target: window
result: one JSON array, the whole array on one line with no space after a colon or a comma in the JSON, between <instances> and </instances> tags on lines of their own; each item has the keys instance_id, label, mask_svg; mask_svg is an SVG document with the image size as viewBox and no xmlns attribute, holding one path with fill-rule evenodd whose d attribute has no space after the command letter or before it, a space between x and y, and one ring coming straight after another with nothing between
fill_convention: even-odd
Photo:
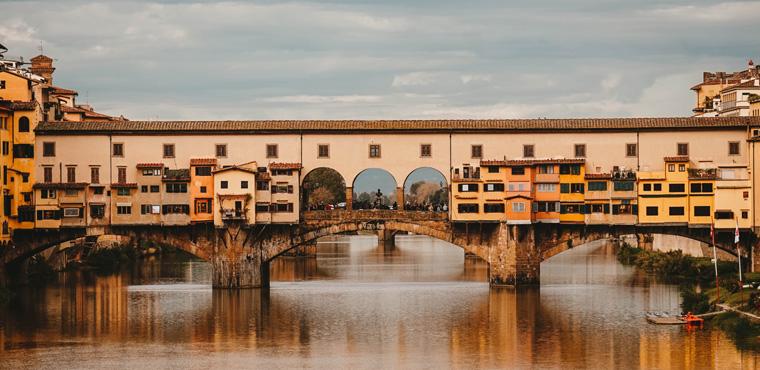
<instances>
[{"instance_id":1,"label":"window","mask_svg":"<svg viewBox=\"0 0 760 370\"><path fill-rule=\"evenodd\" d=\"M505 211L505 207L503 203L485 203L483 209L485 214L486 213L504 213Z\"/></svg>"},{"instance_id":2,"label":"window","mask_svg":"<svg viewBox=\"0 0 760 370\"><path fill-rule=\"evenodd\" d=\"M90 205L90 217L94 219L97 219L104 218L105 214L105 206L101 204L96 204L98 205L92 204L94 205Z\"/></svg>"},{"instance_id":3,"label":"window","mask_svg":"<svg viewBox=\"0 0 760 370\"><path fill-rule=\"evenodd\" d=\"M54 189L41 189L40 191L40 195L41 199L55 199L56 197L56 190Z\"/></svg>"},{"instance_id":4,"label":"window","mask_svg":"<svg viewBox=\"0 0 760 370\"><path fill-rule=\"evenodd\" d=\"M53 168L48 166L47 167L43 167L43 181L46 183L51 183L53 178Z\"/></svg>"},{"instance_id":5,"label":"window","mask_svg":"<svg viewBox=\"0 0 760 370\"><path fill-rule=\"evenodd\" d=\"M127 168L125 167L118 167L117 171L118 183L124 184L127 180Z\"/></svg>"},{"instance_id":6,"label":"window","mask_svg":"<svg viewBox=\"0 0 760 370\"><path fill-rule=\"evenodd\" d=\"M166 192L169 193L187 193L187 184L185 183L167 183L166 186Z\"/></svg>"},{"instance_id":7,"label":"window","mask_svg":"<svg viewBox=\"0 0 760 370\"><path fill-rule=\"evenodd\" d=\"M748 215L749 211L747 210L742 210L741 213L741 218L744 219L748 219Z\"/></svg>"},{"instance_id":8,"label":"window","mask_svg":"<svg viewBox=\"0 0 760 370\"><path fill-rule=\"evenodd\" d=\"M632 181L616 181L614 182L613 183L613 190L616 191L633 191L635 183ZM645 186L647 185L649 184L645 184Z\"/></svg>"},{"instance_id":9,"label":"window","mask_svg":"<svg viewBox=\"0 0 760 370\"><path fill-rule=\"evenodd\" d=\"M616 204L612 205L612 214L616 215L619 214L636 214L637 212L637 208L636 210L637 205L625 204ZM623 200L624 203L627 200Z\"/></svg>"},{"instance_id":10,"label":"window","mask_svg":"<svg viewBox=\"0 0 760 370\"><path fill-rule=\"evenodd\" d=\"M717 219L734 219L734 216L733 211L727 210L716 210L714 214L714 218Z\"/></svg>"},{"instance_id":11,"label":"window","mask_svg":"<svg viewBox=\"0 0 760 370\"><path fill-rule=\"evenodd\" d=\"M318 147L318 158L329 158L329 145L327 144L319 144Z\"/></svg>"},{"instance_id":12,"label":"window","mask_svg":"<svg viewBox=\"0 0 760 370\"><path fill-rule=\"evenodd\" d=\"M471 145L471 158L482 158L483 154L483 149L482 145L478 144L479 145Z\"/></svg>"},{"instance_id":13,"label":"window","mask_svg":"<svg viewBox=\"0 0 760 370\"><path fill-rule=\"evenodd\" d=\"M278 193L293 193L293 186L291 185L277 184L279 185L273 185L271 191L273 194Z\"/></svg>"},{"instance_id":14,"label":"window","mask_svg":"<svg viewBox=\"0 0 760 370\"><path fill-rule=\"evenodd\" d=\"M112 146L112 156L117 157L123 157L124 155L124 144L122 143L113 143Z\"/></svg>"},{"instance_id":15,"label":"window","mask_svg":"<svg viewBox=\"0 0 760 370\"><path fill-rule=\"evenodd\" d=\"M256 184L256 190L261 191L265 191L269 190L269 182L267 181L257 181Z\"/></svg>"},{"instance_id":16,"label":"window","mask_svg":"<svg viewBox=\"0 0 760 370\"><path fill-rule=\"evenodd\" d=\"M212 170L210 166L198 166L200 167L195 167L195 176L203 176L203 177L212 175Z\"/></svg>"},{"instance_id":17,"label":"window","mask_svg":"<svg viewBox=\"0 0 760 370\"><path fill-rule=\"evenodd\" d=\"M535 211L538 212L558 212L559 210L559 203L557 202L552 202L540 201L536 203L536 207Z\"/></svg>"},{"instance_id":18,"label":"window","mask_svg":"<svg viewBox=\"0 0 760 370\"><path fill-rule=\"evenodd\" d=\"M63 208L63 217L66 218L80 218L82 217L82 213L80 208L66 207L68 208Z\"/></svg>"},{"instance_id":19,"label":"window","mask_svg":"<svg viewBox=\"0 0 760 370\"><path fill-rule=\"evenodd\" d=\"M485 184L484 185L484 192L497 192L504 191L505 187L503 183L487 183Z\"/></svg>"},{"instance_id":20,"label":"window","mask_svg":"<svg viewBox=\"0 0 760 370\"><path fill-rule=\"evenodd\" d=\"M207 193L207 187L205 186L200 186L199 192L202 193Z\"/></svg>"},{"instance_id":21,"label":"window","mask_svg":"<svg viewBox=\"0 0 760 370\"><path fill-rule=\"evenodd\" d=\"M538 168L538 173L541 174L553 174L555 173L555 169L554 165L539 165Z\"/></svg>"},{"instance_id":22,"label":"window","mask_svg":"<svg viewBox=\"0 0 760 370\"><path fill-rule=\"evenodd\" d=\"M18 125L18 131L21 132L29 132L30 130L30 123L29 118L25 117L21 117L19 120Z\"/></svg>"},{"instance_id":23,"label":"window","mask_svg":"<svg viewBox=\"0 0 760 370\"><path fill-rule=\"evenodd\" d=\"M499 169L501 169L497 166L488 166L487 168L487 172L490 173L499 173Z\"/></svg>"},{"instance_id":24,"label":"window","mask_svg":"<svg viewBox=\"0 0 760 370\"><path fill-rule=\"evenodd\" d=\"M571 193L584 193L585 184L581 183L572 183L574 184L570 184L570 189Z\"/></svg>"},{"instance_id":25,"label":"window","mask_svg":"<svg viewBox=\"0 0 760 370\"><path fill-rule=\"evenodd\" d=\"M691 183L690 186L690 191L693 193L712 193L713 189L713 184L711 183Z\"/></svg>"},{"instance_id":26,"label":"window","mask_svg":"<svg viewBox=\"0 0 760 370\"><path fill-rule=\"evenodd\" d=\"M656 191L662 191L662 184L660 183L655 183L657 184L653 184L653 190Z\"/></svg>"},{"instance_id":27,"label":"window","mask_svg":"<svg viewBox=\"0 0 760 370\"><path fill-rule=\"evenodd\" d=\"M560 183L560 192L563 193L570 193L570 184L566 183L562 183L561 185Z\"/></svg>"},{"instance_id":28,"label":"window","mask_svg":"<svg viewBox=\"0 0 760 370\"><path fill-rule=\"evenodd\" d=\"M6 87L6 81L4 80L0 80L0 89L5 89Z\"/></svg>"},{"instance_id":29,"label":"window","mask_svg":"<svg viewBox=\"0 0 760 370\"><path fill-rule=\"evenodd\" d=\"M478 192L478 184L459 184L458 187L459 192Z\"/></svg>"},{"instance_id":30,"label":"window","mask_svg":"<svg viewBox=\"0 0 760 370\"><path fill-rule=\"evenodd\" d=\"M421 144L420 147L420 156L423 157L431 157L432 155L432 145L430 144Z\"/></svg>"},{"instance_id":31,"label":"window","mask_svg":"<svg viewBox=\"0 0 760 370\"><path fill-rule=\"evenodd\" d=\"M170 204L166 205L162 205L162 213L165 214L189 214L189 205L187 204Z\"/></svg>"},{"instance_id":32,"label":"window","mask_svg":"<svg viewBox=\"0 0 760 370\"><path fill-rule=\"evenodd\" d=\"M131 214L132 207L130 206L132 205L117 205L117 214L122 215L127 215Z\"/></svg>"},{"instance_id":33,"label":"window","mask_svg":"<svg viewBox=\"0 0 760 370\"><path fill-rule=\"evenodd\" d=\"M288 213L293 212L293 204L291 203L276 203L271 205L273 213L274 212L278 212L283 213L287 212Z\"/></svg>"},{"instance_id":34,"label":"window","mask_svg":"<svg viewBox=\"0 0 760 370\"><path fill-rule=\"evenodd\" d=\"M22 182L24 183L28 183L29 181L29 174L27 173L21 173Z\"/></svg>"},{"instance_id":35,"label":"window","mask_svg":"<svg viewBox=\"0 0 760 370\"><path fill-rule=\"evenodd\" d=\"M682 156L688 156L689 154L689 152L688 143L678 143L677 146L677 155Z\"/></svg>"},{"instance_id":36,"label":"window","mask_svg":"<svg viewBox=\"0 0 760 370\"><path fill-rule=\"evenodd\" d=\"M148 193L149 186L145 185L142 185L141 188L141 192L144 193Z\"/></svg>"},{"instance_id":37,"label":"window","mask_svg":"<svg viewBox=\"0 0 760 370\"><path fill-rule=\"evenodd\" d=\"M729 145L728 150L729 148L729 155L739 155L740 153L740 143L738 142L729 142L728 145Z\"/></svg>"},{"instance_id":38,"label":"window","mask_svg":"<svg viewBox=\"0 0 760 370\"><path fill-rule=\"evenodd\" d=\"M211 203L211 199L196 199L195 202L195 213L198 214L210 214L212 211Z\"/></svg>"},{"instance_id":39,"label":"window","mask_svg":"<svg viewBox=\"0 0 760 370\"><path fill-rule=\"evenodd\" d=\"M73 197L78 196L79 192L79 190L75 189L66 189L65 191L65 195L68 197Z\"/></svg>"},{"instance_id":40,"label":"window","mask_svg":"<svg viewBox=\"0 0 760 370\"><path fill-rule=\"evenodd\" d=\"M148 169L143 169L142 174L144 176L161 176L161 169L157 168L150 168Z\"/></svg>"},{"instance_id":41,"label":"window","mask_svg":"<svg viewBox=\"0 0 760 370\"><path fill-rule=\"evenodd\" d=\"M56 220L60 219L61 213L60 215L60 211L56 210L37 210L37 219L40 220Z\"/></svg>"},{"instance_id":42,"label":"window","mask_svg":"<svg viewBox=\"0 0 760 370\"><path fill-rule=\"evenodd\" d=\"M10 142L8 141L3 141L2 144L2 155L9 155L10 153Z\"/></svg>"},{"instance_id":43,"label":"window","mask_svg":"<svg viewBox=\"0 0 760 370\"><path fill-rule=\"evenodd\" d=\"M576 158L581 158L586 157L586 145L584 144L575 144L574 147L574 154Z\"/></svg>"},{"instance_id":44,"label":"window","mask_svg":"<svg viewBox=\"0 0 760 370\"><path fill-rule=\"evenodd\" d=\"M477 204L459 204L457 210L458 208L458 213L478 213L479 211L479 205Z\"/></svg>"},{"instance_id":45,"label":"window","mask_svg":"<svg viewBox=\"0 0 760 370\"><path fill-rule=\"evenodd\" d=\"M521 212L525 212L526 209L525 204L524 202L513 202L512 205L512 212L516 212L517 213Z\"/></svg>"},{"instance_id":46,"label":"window","mask_svg":"<svg viewBox=\"0 0 760 370\"><path fill-rule=\"evenodd\" d=\"M268 203L261 202L257 202L255 206L255 210L257 213L260 212L269 212L270 208L270 204Z\"/></svg>"},{"instance_id":47,"label":"window","mask_svg":"<svg viewBox=\"0 0 760 370\"><path fill-rule=\"evenodd\" d=\"M272 169L271 172L272 176L292 176L293 172L292 170L280 169Z\"/></svg>"},{"instance_id":48,"label":"window","mask_svg":"<svg viewBox=\"0 0 760 370\"><path fill-rule=\"evenodd\" d=\"M276 144L267 144L266 147L266 157L269 158L278 158L278 145Z\"/></svg>"},{"instance_id":49,"label":"window","mask_svg":"<svg viewBox=\"0 0 760 370\"><path fill-rule=\"evenodd\" d=\"M175 145L173 144L163 144L163 157L166 158L174 158L175 156Z\"/></svg>"},{"instance_id":50,"label":"window","mask_svg":"<svg viewBox=\"0 0 760 370\"><path fill-rule=\"evenodd\" d=\"M90 167L91 171L91 184L98 184L100 183L99 178L99 167Z\"/></svg>"},{"instance_id":51,"label":"window","mask_svg":"<svg viewBox=\"0 0 760 370\"><path fill-rule=\"evenodd\" d=\"M217 144L216 143L215 148L216 157L220 158L224 158L227 157L227 144Z\"/></svg>"},{"instance_id":52,"label":"window","mask_svg":"<svg viewBox=\"0 0 760 370\"><path fill-rule=\"evenodd\" d=\"M695 217L703 217L710 216L710 206L695 206L693 210L694 211L693 213Z\"/></svg>"},{"instance_id":53,"label":"window","mask_svg":"<svg viewBox=\"0 0 760 370\"><path fill-rule=\"evenodd\" d=\"M670 193L681 193L685 192L685 184L669 184L668 187Z\"/></svg>"},{"instance_id":54,"label":"window","mask_svg":"<svg viewBox=\"0 0 760 370\"><path fill-rule=\"evenodd\" d=\"M76 181L76 167L71 166L67 166L66 171L67 169L67 182L70 183L75 183Z\"/></svg>"},{"instance_id":55,"label":"window","mask_svg":"<svg viewBox=\"0 0 760 370\"><path fill-rule=\"evenodd\" d=\"M521 166L517 167L512 167L511 171L512 175L524 175L525 173L525 168Z\"/></svg>"},{"instance_id":56,"label":"window","mask_svg":"<svg viewBox=\"0 0 760 370\"><path fill-rule=\"evenodd\" d=\"M609 214L610 212L610 205L608 204L591 204L586 206L589 207L589 213L600 213Z\"/></svg>"},{"instance_id":57,"label":"window","mask_svg":"<svg viewBox=\"0 0 760 370\"><path fill-rule=\"evenodd\" d=\"M591 191L606 191L607 189L607 182L603 181L590 181L588 184L588 190Z\"/></svg>"},{"instance_id":58,"label":"window","mask_svg":"<svg viewBox=\"0 0 760 370\"><path fill-rule=\"evenodd\" d=\"M637 155L637 144L633 143L630 143L626 144L626 156L629 157L636 157Z\"/></svg>"},{"instance_id":59,"label":"window","mask_svg":"<svg viewBox=\"0 0 760 370\"><path fill-rule=\"evenodd\" d=\"M536 191L539 192L556 192L556 185L558 184L545 184L541 183L543 184L536 184Z\"/></svg>"},{"instance_id":60,"label":"window","mask_svg":"<svg viewBox=\"0 0 760 370\"><path fill-rule=\"evenodd\" d=\"M675 164L674 164L670 163L672 164L668 164L668 172L675 172Z\"/></svg>"},{"instance_id":61,"label":"window","mask_svg":"<svg viewBox=\"0 0 760 370\"><path fill-rule=\"evenodd\" d=\"M583 213L583 211L584 205L580 204L561 204L560 207L560 213L563 214L579 214Z\"/></svg>"},{"instance_id":62,"label":"window","mask_svg":"<svg viewBox=\"0 0 760 370\"><path fill-rule=\"evenodd\" d=\"M669 207L669 215L672 216L681 216L685 215L685 212L684 207Z\"/></svg>"},{"instance_id":63,"label":"window","mask_svg":"<svg viewBox=\"0 0 760 370\"><path fill-rule=\"evenodd\" d=\"M145 215L146 214L160 214L160 209L161 207L159 205L143 204L141 206L141 214Z\"/></svg>"},{"instance_id":64,"label":"window","mask_svg":"<svg viewBox=\"0 0 760 370\"><path fill-rule=\"evenodd\" d=\"M381 148L379 144L370 144L369 147L369 157L372 158L380 158L381 154Z\"/></svg>"},{"instance_id":65,"label":"window","mask_svg":"<svg viewBox=\"0 0 760 370\"><path fill-rule=\"evenodd\" d=\"M748 191L744 191L743 193L743 197L746 201L749 197L749 193Z\"/></svg>"},{"instance_id":66,"label":"window","mask_svg":"<svg viewBox=\"0 0 760 370\"><path fill-rule=\"evenodd\" d=\"M129 196L131 192L129 188L123 187L121 187L117 189L117 195L120 196Z\"/></svg>"},{"instance_id":67,"label":"window","mask_svg":"<svg viewBox=\"0 0 760 370\"><path fill-rule=\"evenodd\" d=\"M95 187L97 188L93 188L93 194L96 195L103 195L104 191L104 188L102 187Z\"/></svg>"},{"instance_id":68,"label":"window","mask_svg":"<svg viewBox=\"0 0 760 370\"><path fill-rule=\"evenodd\" d=\"M534 149L534 145L530 144L525 144L527 145L523 145L523 157L528 158L533 158L535 155Z\"/></svg>"},{"instance_id":69,"label":"window","mask_svg":"<svg viewBox=\"0 0 760 370\"><path fill-rule=\"evenodd\" d=\"M247 189L249 184L248 181L242 180L244 181L241 181L240 185L241 189Z\"/></svg>"},{"instance_id":70,"label":"window","mask_svg":"<svg viewBox=\"0 0 760 370\"><path fill-rule=\"evenodd\" d=\"M225 189L229 188L228 187L228 181L221 181L220 184L220 188Z\"/></svg>"},{"instance_id":71,"label":"window","mask_svg":"<svg viewBox=\"0 0 760 370\"><path fill-rule=\"evenodd\" d=\"M55 152L55 142L43 142L43 157L53 157L56 155Z\"/></svg>"},{"instance_id":72,"label":"window","mask_svg":"<svg viewBox=\"0 0 760 370\"><path fill-rule=\"evenodd\" d=\"M34 146L31 144L14 144L13 148L14 158L34 158Z\"/></svg>"},{"instance_id":73,"label":"window","mask_svg":"<svg viewBox=\"0 0 760 370\"><path fill-rule=\"evenodd\" d=\"M679 172L685 172L686 168L685 164L679 164Z\"/></svg>"},{"instance_id":74,"label":"window","mask_svg":"<svg viewBox=\"0 0 760 370\"><path fill-rule=\"evenodd\" d=\"M560 165L560 174L564 174L579 175L580 173L580 165L578 164L562 164L564 165Z\"/></svg>"},{"instance_id":75,"label":"window","mask_svg":"<svg viewBox=\"0 0 760 370\"><path fill-rule=\"evenodd\" d=\"M657 216L658 214L658 207L656 206L650 206L646 207L646 215L649 216Z\"/></svg>"}]
</instances>

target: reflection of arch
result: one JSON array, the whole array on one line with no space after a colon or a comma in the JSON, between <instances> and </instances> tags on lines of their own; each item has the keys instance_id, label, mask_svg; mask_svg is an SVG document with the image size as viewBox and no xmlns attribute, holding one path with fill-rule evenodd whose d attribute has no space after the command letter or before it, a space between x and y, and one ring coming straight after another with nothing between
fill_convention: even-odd
<instances>
[{"instance_id":1,"label":"reflection of arch","mask_svg":"<svg viewBox=\"0 0 760 370\"><path fill-rule=\"evenodd\" d=\"M353 209L361 209L382 208L387 209L398 201L397 196L397 191L398 183L393 175L389 172L380 168L368 168L358 173L352 183L352 193ZM377 190L381 191L380 198L377 197Z\"/></svg>"},{"instance_id":2,"label":"reflection of arch","mask_svg":"<svg viewBox=\"0 0 760 370\"><path fill-rule=\"evenodd\" d=\"M448 186L446 178L441 172L434 168L430 167L419 167L410 172L405 179L403 186L405 205L405 209L414 209L429 205L440 207L448 204ZM414 189L416 183L421 181L427 182L433 184L432 189L418 191L419 185ZM414 193L418 193L423 199L417 199Z\"/></svg>"},{"instance_id":3,"label":"reflection of arch","mask_svg":"<svg viewBox=\"0 0 760 370\"><path fill-rule=\"evenodd\" d=\"M327 167L318 167L308 172L303 178L301 187L302 189L302 204L304 209L324 209L330 205L339 208L345 208L346 196L346 183L344 178L337 170Z\"/></svg>"}]
</instances>

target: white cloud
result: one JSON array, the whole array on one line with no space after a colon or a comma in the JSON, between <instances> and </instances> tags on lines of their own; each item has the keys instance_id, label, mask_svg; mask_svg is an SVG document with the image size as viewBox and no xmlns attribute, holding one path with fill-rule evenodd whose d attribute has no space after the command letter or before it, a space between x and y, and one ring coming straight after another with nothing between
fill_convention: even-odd
<instances>
[{"instance_id":1,"label":"white cloud","mask_svg":"<svg viewBox=\"0 0 760 370\"><path fill-rule=\"evenodd\" d=\"M394 76L392 83L392 87L416 86L420 86L429 85L435 82L438 78L437 74L430 72L413 72Z\"/></svg>"},{"instance_id":2,"label":"white cloud","mask_svg":"<svg viewBox=\"0 0 760 370\"><path fill-rule=\"evenodd\" d=\"M614 89L619 86L622 80L622 76L616 73L612 73L603 79L600 84L601 88L606 92L610 91Z\"/></svg>"},{"instance_id":3,"label":"white cloud","mask_svg":"<svg viewBox=\"0 0 760 370\"><path fill-rule=\"evenodd\" d=\"M461 80L463 84L468 84L472 82L489 82L492 80L493 76L489 74L466 74L460 76L460 80Z\"/></svg>"}]
</instances>

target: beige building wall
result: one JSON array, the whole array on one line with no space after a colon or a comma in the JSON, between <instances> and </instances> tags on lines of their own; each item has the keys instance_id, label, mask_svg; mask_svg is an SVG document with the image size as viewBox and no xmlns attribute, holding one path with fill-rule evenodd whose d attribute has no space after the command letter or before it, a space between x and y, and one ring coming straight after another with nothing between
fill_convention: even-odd
<instances>
[{"instance_id":1,"label":"beige building wall","mask_svg":"<svg viewBox=\"0 0 760 370\"><path fill-rule=\"evenodd\" d=\"M660 171L663 167L663 158L677 155L677 143L687 143L689 148L688 155L693 168L714 168L720 165L735 164L748 164L746 137L746 132L742 130L683 131L675 130L666 132L643 132L639 134L639 158L641 171ZM729 155L729 142L740 142L740 155Z\"/></svg>"}]
</instances>

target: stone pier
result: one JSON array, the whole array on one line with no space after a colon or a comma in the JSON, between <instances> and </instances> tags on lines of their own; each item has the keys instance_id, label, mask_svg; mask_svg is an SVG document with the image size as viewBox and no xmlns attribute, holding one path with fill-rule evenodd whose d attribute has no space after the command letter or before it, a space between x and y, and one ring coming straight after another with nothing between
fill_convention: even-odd
<instances>
[{"instance_id":1,"label":"stone pier","mask_svg":"<svg viewBox=\"0 0 760 370\"><path fill-rule=\"evenodd\" d=\"M255 288L269 287L269 275L268 270L269 264L263 249L255 247L249 230L238 226L231 226L225 229L218 230L219 235L213 249L211 258L212 270L212 288L232 289Z\"/></svg>"},{"instance_id":2,"label":"stone pier","mask_svg":"<svg viewBox=\"0 0 760 370\"><path fill-rule=\"evenodd\" d=\"M496 286L503 285L515 286L520 285L533 285L539 283L541 257L535 239L535 228L531 225L509 225L505 223L500 223L494 236L495 242L489 247L489 283Z\"/></svg>"}]
</instances>

